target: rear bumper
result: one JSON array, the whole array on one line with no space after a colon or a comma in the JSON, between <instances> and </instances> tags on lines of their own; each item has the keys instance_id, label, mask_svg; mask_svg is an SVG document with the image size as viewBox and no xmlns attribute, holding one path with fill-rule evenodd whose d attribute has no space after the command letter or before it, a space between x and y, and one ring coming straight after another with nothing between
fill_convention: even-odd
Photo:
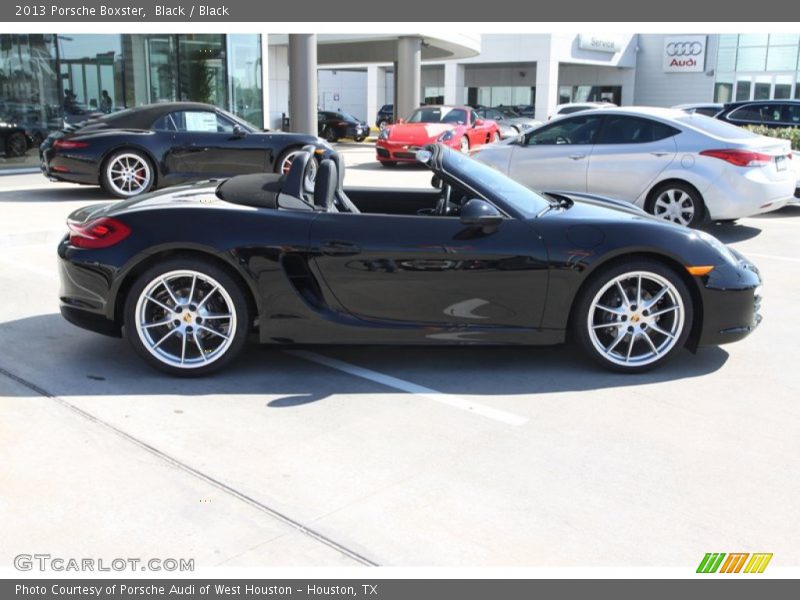
<instances>
[{"instance_id":1,"label":"rear bumper","mask_svg":"<svg viewBox=\"0 0 800 600\"><path fill-rule=\"evenodd\" d=\"M711 219L716 220L738 219L779 209L793 199L796 187L796 178L790 168L778 179L771 179L764 169L732 167L724 171L720 177L702 193Z\"/></svg>"},{"instance_id":2,"label":"rear bumper","mask_svg":"<svg viewBox=\"0 0 800 600\"><path fill-rule=\"evenodd\" d=\"M93 158L83 157L76 155L65 155L55 154L54 149L50 148L40 153L40 169L45 177L61 181L93 185L99 185L98 168Z\"/></svg>"}]
</instances>

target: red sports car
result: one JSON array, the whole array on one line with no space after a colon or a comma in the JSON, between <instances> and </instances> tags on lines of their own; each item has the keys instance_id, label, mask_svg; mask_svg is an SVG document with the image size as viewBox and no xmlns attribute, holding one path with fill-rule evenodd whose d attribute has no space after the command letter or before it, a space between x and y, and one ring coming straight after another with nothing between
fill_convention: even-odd
<instances>
[{"instance_id":1,"label":"red sports car","mask_svg":"<svg viewBox=\"0 0 800 600\"><path fill-rule=\"evenodd\" d=\"M497 142L500 138L499 128L495 121L481 119L472 108L461 106L440 106L426 106L416 109L407 120L400 120L397 124L385 127L381 132L376 145L377 159L384 166L394 166L398 162L414 162L416 151L432 143L439 142L466 153L472 148L489 143Z\"/></svg>"}]
</instances>

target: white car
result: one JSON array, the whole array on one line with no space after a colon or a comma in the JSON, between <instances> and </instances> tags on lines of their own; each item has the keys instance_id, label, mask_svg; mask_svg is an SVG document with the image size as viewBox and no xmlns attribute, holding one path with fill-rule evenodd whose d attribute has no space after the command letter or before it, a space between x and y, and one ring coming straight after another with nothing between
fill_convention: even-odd
<instances>
[{"instance_id":1,"label":"white car","mask_svg":"<svg viewBox=\"0 0 800 600\"><path fill-rule=\"evenodd\" d=\"M547 116L548 120L552 120L554 118L588 110L600 108L607 108L616 107L616 105L610 102L577 102L573 103L566 103L557 105L553 111Z\"/></svg>"},{"instance_id":2,"label":"white car","mask_svg":"<svg viewBox=\"0 0 800 600\"><path fill-rule=\"evenodd\" d=\"M780 208L793 198L796 182L789 141L761 136L712 118L672 109L654 108L609 108L587 111L557 119L522 136L514 143L486 147L474 153L474 157L532 188L543 190L581 192L626 200L659 217L688 226L695 226L706 220L732 220Z\"/></svg>"}]
</instances>

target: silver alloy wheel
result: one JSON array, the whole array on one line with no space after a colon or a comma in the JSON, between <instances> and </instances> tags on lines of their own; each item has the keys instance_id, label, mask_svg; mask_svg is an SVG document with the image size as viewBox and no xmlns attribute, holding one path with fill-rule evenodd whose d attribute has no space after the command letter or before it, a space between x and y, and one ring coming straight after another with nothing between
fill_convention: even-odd
<instances>
[{"instance_id":1,"label":"silver alloy wheel","mask_svg":"<svg viewBox=\"0 0 800 600\"><path fill-rule=\"evenodd\" d=\"M675 286L667 279L655 273L646 271L632 271L615 277L606 283L593 298L587 317L589 336L596 351L606 360L618 365L631 367L648 365L660 359L674 347L681 335L685 319L685 308L680 294Z\"/></svg>"},{"instance_id":2,"label":"silver alloy wheel","mask_svg":"<svg viewBox=\"0 0 800 600\"><path fill-rule=\"evenodd\" d=\"M491 143L496 143L499 141L500 137L498 133L496 132L494 132L491 137L490 142Z\"/></svg>"},{"instance_id":3,"label":"silver alloy wheel","mask_svg":"<svg viewBox=\"0 0 800 600\"><path fill-rule=\"evenodd\" d=\"M465 154L469 152L470 147L469 145L469 141L466 136L461 137L460 146L460 151Z\"/></svg>"},{"instance_id":4,"label":"silver alloy wheel","mask_svg":"<svg viewBox=\"0 0 800 600\"><path fill-rule=\"evenodd\" d=\"M152 178L152 172L148 161L136 153L124 153L116 156L109 162L106 168L106 180L116 194L123 196L135 196L149 189Z\"/></svg>"},{"instance_id":5,"label":"silver alloy wheel","mask_svg":"<svg viewBox=\"0 0 800 600\"><path fill-rule=\"evenodd\" d=\"M137 335L148 352L165 365L185 369L207 366L223 356L233 342L237 323L237 316L234 303L227 290L213 278L201 272L190 270L178 270L159 275L146 286L138 298L134 315Z\"/></svg>"},{"instance_id":6,"label":"silver alloy wheel","mask_svg":"<svg viewBox=\"0 0 800 600\"><path fill-rule=\"evenodd\" d=\"M687 226L691 223L694 217L696 208L695 202L689 194L683 190L675 188L665 190L658 195L653 206L653 214L657 217L665 219L682 225Z\"/></svg>"},{"instance_id":7,"label":"silver alloy wheel","mask_svg":"<svg viewBox=\"0 0 800 600\"><path fill-rule=\"evenodd\" d=\"M290 171L294 157L304 151L300 149L297 149L286 154L281 161L277 172L287 176ZM306 171L305 184L307 189L312 190L317 172L317 163L313 156L312 156L309 161Z\"/></svg>"}]
</instances>

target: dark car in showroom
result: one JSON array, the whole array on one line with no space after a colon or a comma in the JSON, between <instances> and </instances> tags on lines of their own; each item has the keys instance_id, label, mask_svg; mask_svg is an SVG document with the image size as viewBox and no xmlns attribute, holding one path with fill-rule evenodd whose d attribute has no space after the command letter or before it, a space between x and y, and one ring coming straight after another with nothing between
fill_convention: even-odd
<instances>
[{"instance_id":1,"label":"dark car in showroom","mask_svg":"<svg viewBox=\"0 0 800 600\"><path fill-rule=\"evenodd\" d=\"M376 118L376 126L379 130L386 126L394 123L394 108L393 104L385 104L378 110Z\"/></svg>"},{"instance_id":2,"label":"dark car in showroom","mask_svg":"<svg viewBox=\"0 0 800 600\"><path fill-rule=\"evenodd\" d=\"M417 152L418 163L432 171L431 188L345 188L343 157L334 152L320 162L315 181L306 176L311 152L298 153L287 174L245 174L219 182L195 183L121 202L95 204L71 213L68 232L58 246L61 314L75 325L109 335L126 337L137 354L152 366L174 375L202 375L226 365L241 351L247 338L269 344L553 345L572 339L589 356L609 369L633 374L660 365L682 349L737 341L748 335L759 323L761 279L755 266L712 236L652 217L626 202L578 193L539 193L441 143Z\"/></svg>"},{"instance_id":3,"label":"dark car in showroom","mask_svg":"<svg viewBox=\"0 0 800 600\"><path fill-rule=\"evenodd\" d=\"M30 140L26 132L26 128L15 123L0 121L0 149L7 158L11 158L24 156L31 145Z\"/></svg>"},{"instance_id":4,"label":"dark car in showroom","mask_svg":"<svg viewBox=\"0 0 800 600\"><path fill-rule=\"evenodd\" d=\"M318 111L318 134L328 142L333 143L343 138L348 138L352 139L356 142L363 142L369 134L369 125L365 122L345 112L339 111Z\"/></svg>"},{"instance_id":5,"label":"dark car in showroom","mask_svg":"<svg viewBox=\"0 0 800 600\"><path fill-rule=\"evenodd\" d=\"M735 102L725 104L721 111L716 114L715 118L740 126L752 125L773 128L800 127L800 100L786 100L760 100Z\"/></svg>"},{"instance_id":6,"label":"dark car in showroom","mask_svg":"<svg viewBox=\"0 0 800 600\"><path fill-rule=\"evenodd\" d=\"M330 147L314 135L264 131L232 114L211 105L187 102L176 102L147 105L124 110L68 126L48 136L40 147L41 169L44 175L54 180L101 186L115 196L123 198L132 197L152 190L186 182L258 172L286 172L295 156L304 145L312 144L323 152Z\"/></svg>"}]
</instances>

